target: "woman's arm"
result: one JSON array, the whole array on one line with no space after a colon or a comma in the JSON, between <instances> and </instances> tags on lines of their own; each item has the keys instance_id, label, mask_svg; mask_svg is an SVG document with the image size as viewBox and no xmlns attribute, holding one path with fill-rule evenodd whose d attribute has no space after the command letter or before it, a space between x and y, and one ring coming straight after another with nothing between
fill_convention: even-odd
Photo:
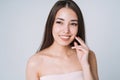
<instances>
[{"instance_id":1,"label":"woman's arm","mask_svg":"<svg viewBox=\"0 0 120 80\"><path fill-rule=\"evenodd\" d=\"M84 65L83 67L84 79L87 80L99 80L97 68L97 63L95 54L91 51L89 51L89 59L88 57L89 64L88 65Z\"/></svg>"},{"instance_id":2,"label":"woman's arm","mask_svg":"<svg viewBox=\"0 0 120 80\"><path fill-rule=\"evenodd\" d=\"M99 80L98 74L97 63L96 57L93 51L90 51L89 54L89 59L90 69L92 73L94 80Z\"/></svg>"},{"instance_id":3,"label":"woman's arm","mask_svg":"<svg viewBox=\"0 0 120 80\"><path fill-rule=\"evenodd\" d=\"M77 56L79 61L81 65L83 70L84 80L98 80L97 68L96 59L96 58L93 52L92 54L91 52L87 46L84 42L80 37L76 37L75 39L81 44L79 46L75 41L74 43L74 47L73 45L72 49L76 49Z\"/></svg>"},{"instance_id":4,"label":"woman's arm","mask_svg":"<svg viewBox=\"0 0 120 80\"><path fill-rule=\"evenodd\" d=\"M27 64L26 71L26 80L39 80L38 69L38 62L35 56L32 56L29 60Z\"/></svg>"}]
</instances>

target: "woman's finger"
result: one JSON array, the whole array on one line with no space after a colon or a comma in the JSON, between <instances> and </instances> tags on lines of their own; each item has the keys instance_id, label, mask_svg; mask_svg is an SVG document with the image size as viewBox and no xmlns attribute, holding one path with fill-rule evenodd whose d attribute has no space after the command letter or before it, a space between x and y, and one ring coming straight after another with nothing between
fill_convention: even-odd
<instances>
[{"instance_id":1,"label":"woman's finger","mask_svg":"<svg viewBox=\"0 0 120 80\"><path fill-rule=\"evenodd\" d=\"M77 44L79 43L75 42L74 41L74 46L70 48L73 48L71 49L81 50L81 49L85 50L87 49L82 46Z\"/></svg>"},{"instance_id":2,"label":"woman's finger","mask_svg":"<svg viewBox=\"0 0 120 80\"><path fill-rule=\"evenodd\" d=\"M79 51L85 51L89 50L81 46L74 46L70 48L75 49Z\"/></svg>"},{"instance_id":3,"label":"woman's finger","mask_svg":"<svg viewBox=\"0 0 120 80\"><path fill-rule=\"evenodd\" d=\"M74 42L74 46L70 47L73 49L77 49L78 46L80 46L76 43L78 42Z\"/></svg>"},{"instance_id":4,"label":"woman's finger","mask_svg":"<svg viewBox=\"0 0 120 80\"><path fill-rule=\"evenodd\" d=\"M87 46L84 42L80 37L75 37L75 39L82 45L80 46L85 46L83 47L87 48Z\"/></svg>"}]
</instances>

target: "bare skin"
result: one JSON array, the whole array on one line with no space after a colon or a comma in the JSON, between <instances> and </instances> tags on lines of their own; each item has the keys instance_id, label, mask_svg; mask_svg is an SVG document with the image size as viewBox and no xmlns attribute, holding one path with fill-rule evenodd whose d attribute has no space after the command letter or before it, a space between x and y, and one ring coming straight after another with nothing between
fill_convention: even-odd
<instances>
[{"instance_id":1,"label":"bare skin","mask_svg":"<svg viewBox=\"0 0 120 80\"><path fill-rule=\"evenodd\" d=\"M52 53L51 48L48 48L36 54L31 57L28 63L27 72L27 80L40 80L39 78L42 76L53 74L61 74L68 73L76 71L83 71L86 76L87 79L84 80L98 80L97 67L96 59L95 54L91 51L89 51L88 58L89 63L88 61L88 63L82 66L79 61L78 58L77 54L76 54L75 50L71 50L67 52L71 52L69 54L65 55L53 55L57 53ZM60 54L62 53L58 53L56 54ZM90 78L87 77L89 76Z\"/></svg>"},{"instance_id":2,"label":"bare skin","mask_svg":"<svg viewBox=\"0 0 120 80\"><path fill-rule=\"evenodd\" d=\"M63 8L59 10L56 16L56 18L53 27L53 34L54 40L53 44L49 47L43 50L38 53L33 55L29 60L27 64L26 72L26 76L27 80L40 80L40 77L48 75L61 74L63 74L78 71L82 71L84 76L84 80L98 80L98 77L97 66L95 54L91 51L80 37L76 37L77 31L78 29L77 20L78 22L77 17L75 12L68 8ZM78 45L75 41L74 43L74 46L70 47L69 44L75 39L82 45Z\"/></svg>"}]
</instances>

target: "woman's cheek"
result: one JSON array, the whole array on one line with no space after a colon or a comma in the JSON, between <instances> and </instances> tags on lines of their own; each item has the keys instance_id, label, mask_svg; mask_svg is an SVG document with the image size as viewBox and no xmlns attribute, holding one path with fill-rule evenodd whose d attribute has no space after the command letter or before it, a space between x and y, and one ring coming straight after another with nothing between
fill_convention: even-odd
<instances>
[{"instance_id":1,"label":"woman's cheek","mask_svg":"<svg viewBox=\"0 0 120 80\"><path fill-rule=\"evenodd\" d=\"M61 29L62 31L61 26L55 26L54 29L55 32L57 33L61 31Z\"/></svg>"}]
</instances>

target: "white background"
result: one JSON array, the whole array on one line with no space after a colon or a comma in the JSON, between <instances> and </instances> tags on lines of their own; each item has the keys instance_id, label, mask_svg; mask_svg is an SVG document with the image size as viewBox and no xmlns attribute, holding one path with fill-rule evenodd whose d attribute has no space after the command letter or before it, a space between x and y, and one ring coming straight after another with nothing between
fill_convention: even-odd
<instances>
[{"instance_id":1,"label":"white background","mask_svg":"<svg viewBox=\"0 0 120 80\"><path fill-rule=\"evenodd\" d=\"M34 54L40 45L42 38L44 30L44 26L49 12L56 0L0 0L0 76L1 80L25 80L25 73L26 63L29 57ZM75 0L80 7L83 13L85 21L86 29L87 44L95 53L97 58L98 64L98 68L99 76L100 80L119 80L120 78L119 73L120 75L119 67L120 69L120 50L120 23L120 1L118 0Z\"/></svg>"}]
</instances>

